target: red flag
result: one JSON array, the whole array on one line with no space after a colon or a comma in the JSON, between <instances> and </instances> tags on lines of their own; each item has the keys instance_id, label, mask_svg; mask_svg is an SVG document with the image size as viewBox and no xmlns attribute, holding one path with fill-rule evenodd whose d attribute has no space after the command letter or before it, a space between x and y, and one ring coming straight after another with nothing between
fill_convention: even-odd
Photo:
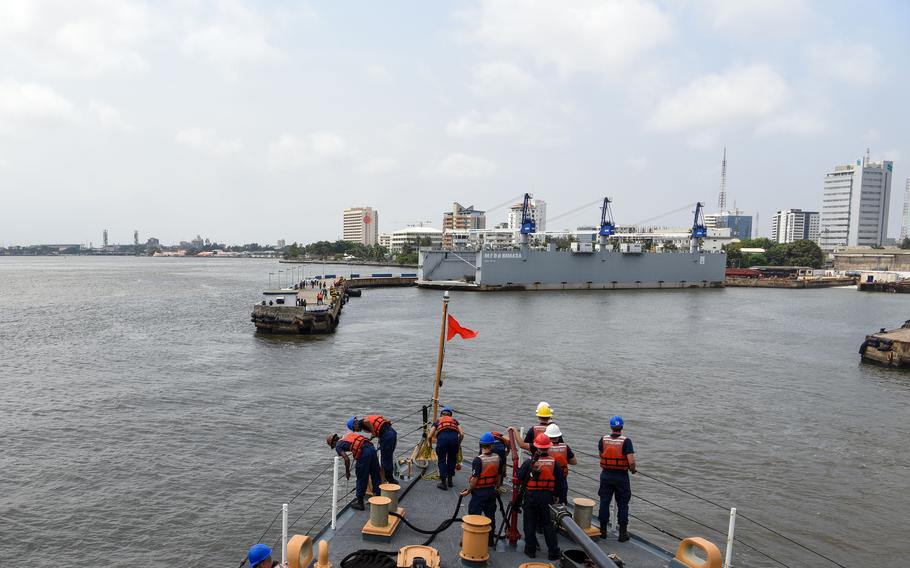
<instances>
[{"instance_id":1,"label":"red flag","mask_svg":"<svg viewBox=\"0 0 910 568\"><path fill-rule=\"evenodd\" d=\"M470 339L477 336L478 332L461 326L457 320L452 315L448 315L447 341L452 339L457 334L464 339Z\"/></svg>"}]
</instances>

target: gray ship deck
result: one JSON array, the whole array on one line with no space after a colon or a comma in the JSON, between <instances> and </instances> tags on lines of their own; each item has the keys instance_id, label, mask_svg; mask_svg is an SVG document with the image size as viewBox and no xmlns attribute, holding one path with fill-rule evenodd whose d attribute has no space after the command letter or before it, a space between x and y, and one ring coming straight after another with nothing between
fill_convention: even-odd
<instances>
[{"instance_id":1,"label":"gray ship deck","mask_svg":"<svg viewBox=\"0 0 910 568\"><path fill-rule=\"evenodd\" d=\"M369 518L369 511L356 511L347 506L338 516L336 529L326 528L314 540L324 539L329 541L329 557L334 566L339 566L342 559L348 554L359 549L375 549L393 552L406 545L422 544L428 537L414 531L402 523L389 542L379 542L372 540L364 540L360 531ZM470 467L464 467L456 473L454 489L443 491L436 487L437 479L420 479L400 502L399 506L405 508L407 520L421 529L432 530L451 517L458 499L458 492L467 486ZM633 535L630 541L620 544L616 539L616 533L611 531L607 541L594 539L606 553L616 553L628 568L665 568L670 561L671 554ZM493 568L515 568L525 562L547 562L546 548L542 535L538 535L543 550L539 550L536 559L531 560L523 552L523 541L519 541L517 548L510 548L506 541L499 542L495 551L491 549L488 565ZM438 534L431 545L439 551L442 566L446 568L460 565L459 553L462 531L460 523L453 523L448 529ZM560 550L581 549L564 534L559 534ZM469 496L463 499L458 517L466 515ZM401 483L403 493L412 480L402 479ZM511 493L503 495L503 503L507 505ZM497 524L501 523L501 513L497 511ZM559 566L558 560L552 564Z\"/></svg>"}]
</instances>

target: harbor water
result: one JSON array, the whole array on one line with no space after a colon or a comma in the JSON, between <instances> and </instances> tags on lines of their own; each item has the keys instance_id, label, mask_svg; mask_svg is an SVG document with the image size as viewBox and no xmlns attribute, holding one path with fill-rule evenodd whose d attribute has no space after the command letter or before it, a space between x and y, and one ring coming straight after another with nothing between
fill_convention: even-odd
<instances>
[{"instance_id":1,"label":"harbor water","mask_svg":"<svg viewBox=\"0 0 910 568\"><path fill-rule=\"evenodd\" d=\"M394 418L415 412L432 392L442 293L409 288L368 290L347 305L336 334L304 337L257 337L248 316L272 272L289 267L269 260L150 258L0 258L0 559L35 566L236 566L285 503L332 460L324 438L353 414L377 411ZM531 425L537 401L550 401L567 440L575 449L593 453L611 415L623 415L644 476L634 476L631 531L673 548L673 535L724 538L693 521L726 532L728 512L658 482L664 480L756 520L849 566L904 566L910 553L906 532L910 521L910 372L861 364L856 350L867 333L910 319L910 304L904 295L860 293L853 289L787 290L737 288L710 290L517 293L452 293L451 314L480 336L448 344L442 398L456 408L500 424ZM834 565L741 518L736 533L744 542L793 567ZM303 509L326 488L327 478L300 495L290 508L299 533L324 522L323 508ZM743 545L734 547L737 566L780 566ZM455 414L473 437L493 426L476 418ZM597 460L580 454L578 472L597 476ZM593 495L597 488L581 475L572 475L569 485ZM271 545L278 536L278 522L263 539ZM323 265L304 266L303 274L320 274ZM328 271L346 275L348 267L328 266Z\"/></svg>"}]
</instances>

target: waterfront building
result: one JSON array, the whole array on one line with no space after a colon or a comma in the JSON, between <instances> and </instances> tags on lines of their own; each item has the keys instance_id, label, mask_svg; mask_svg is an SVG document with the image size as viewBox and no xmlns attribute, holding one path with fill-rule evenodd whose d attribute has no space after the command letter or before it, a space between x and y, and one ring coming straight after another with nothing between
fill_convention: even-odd
<instances>
[{"instance_id":1,"label":"waterfront building","mask_svg":"<svg viewBox=\"0 0 910 568\"><path fill-rule=\"evenodd\" d=\"M547 215L546 202L540 199L531 199L529 205L529 214L536 224L536 232L542 232L546 231L546 219ZM508 228L517 231L521 228L522 211L523 203L516 203L509 208Z\"/></svg>"},{"instance_id":2,"label":"waterfront building","mask_svg":"<svg viewBox=\"0 0 910 568\"><path fill-rule=\"evenodd\" d=\"M709 214L705 214L705 224L707 229L722 228L727 228L731 229L732 238L743 240L752 238L752 216L744 214L741 210L737 209L733 211L721 211L717 213Z\"/></svg>"},{"instance_id":3,"label":"waterfront building","mask_svg":"<svg viewBox=\"0 0 910 568\"><path fill-rule=\"evenodd\" d=\"M284 239L278 239L276 244L278 249L282 249L285 248L286 244L286 240Z\"/></svg>"},{"instance_id":4,"label":"waterfront building","mask_svg":"<svg viewBox=\"0 0 910 568\"><path fill-rule=\"evenodd\" d=\"M442 245L443 231L432 227L418 226L411 226L391 233L389 249L391 254L400 254L406 246L410 246L413 252L417 252L418 247L425 247L440 248Z\"/></svg>"},{"instance_id":5,"label":"waterfront building","mask_svg":"<svg viewBox=\"0 0 910 568\"><path fill-rule=\"evenodd\" d=\"M343 240L357 243L368 246L378 244L378 212L371 207L356 207L354 208L345 208L343 214Z\"/></svg>"},{"instance_id":6,"label":"waterfront building","mask_svg":"<svg viewBox=\"0 0 910 568\"><path fill-rule=\"evenodd\" d=\"M910 225L910 178L907 178L905 186L904 199L901 220L901 227L899 239L899 243L902 243L904 239L908 238L908 225Z\"/></svg>"},{"instance_id":7,"label":"waterfront building","mask_svg":"<svg viewBox=\"0 0 910 568\"><path fill-rule=\"evenodd\" d=\"M819 212L805 211L798 209L779 210L773 215L771 226L771 240L781 243L790 243L801 240L809 240L817 242L819 237L819 230L820 216Z\"/></svg>"},{"instance_id":8,"label":"waterfront building","mask_svg":"<svg viewBox=\"0 0 910 568\"><path fill-rule=\"evenodd\" d=\"M826 173L824 181L819 244L824 251L835 251L846 247L869 246L880 246L886 241L893 162L884 160L879 162L871 161L868 150L864 157L856 159L855 163L835 166L833 171Z\"/></svg>"},{"instance_id":9,"label":"waterfront building","mask_svg":"<svg viewBox=\"0 0 910 568\"><path fill-rule=\"evenodd\" d=\"M378 244L388 249L391 243L391 234L387 233L382 233L378 235Z\"/></svg>"},{"instance_id":10,"label":"waterfront building","mask_svg":"<svg viewBox=\"0 0 910 568\"><path fill-rule=\"evenodd\" d=\"M453 248L453 231L485 229L486 223L486 219L484 211L476 210L473 205L468 207L463 206L457 202L455 202L451 211L445 212L443 216L443 247L449 249Z\"/></svg>"}]
</instances>

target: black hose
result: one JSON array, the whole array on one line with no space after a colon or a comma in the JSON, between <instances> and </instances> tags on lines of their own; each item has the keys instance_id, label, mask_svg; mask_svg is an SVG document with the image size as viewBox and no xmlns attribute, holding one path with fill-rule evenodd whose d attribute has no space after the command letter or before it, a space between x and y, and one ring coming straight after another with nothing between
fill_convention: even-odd
<instances>
[{"instance_id":1,"label":"black hose","mask_svg":"<svg viewBox=\"0 0 910 568\"><path fill-rule=\"evenodd\" d=\"M460 494L451 518L445 520L436 528L432 530L421 529L413 525L404 517L394 512L390 512L389 515L399 518L403 523L416 532L422 534L430 535L426 542L423 543L424 546L429 546L438 534L449 528L454 522L461 522L461 518L457 516L463 500L464 496Z\"/></svg>"}]
</instances>

